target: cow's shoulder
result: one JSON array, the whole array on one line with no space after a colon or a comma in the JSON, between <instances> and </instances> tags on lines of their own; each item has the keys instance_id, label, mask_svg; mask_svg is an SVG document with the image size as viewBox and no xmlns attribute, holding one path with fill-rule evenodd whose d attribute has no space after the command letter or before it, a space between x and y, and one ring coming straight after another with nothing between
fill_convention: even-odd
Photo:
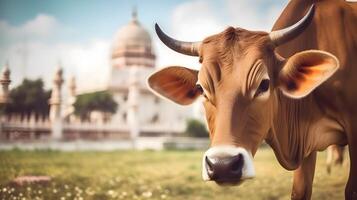
<instances>
[{"instance_id":1,"label":"cow's shoulder","mask_svg":"<svg viewBox=\"0 0 357 200\"><path fill-rule=\"evenodd\" d=\"M319 18L318 16L329 16L340 17L347 12L348 13L353 15L357 15L357 3L353 3L342 0L291 0L285 8L273 26L272 30L276 30L284 28L291 25L295 23L304 16L312 4L315 4L316 7L315 20Z\"/></svg>"},{"instance_id":2,"label":"cow's shoulder","mask_svg":"<svg viewBox=\"0 0 357 200\"><path fill-rule=\"evenodd\" d=\"M316 1L309 0L305 1L299 0L291 0L288 4L275 23L272 30L278 30L289 26L295 23L303 17L312 4L316 5L315 15L312 23L305 31L296 38L286 44L280 45L277 51L287 58L297 52L309 49L318 49L341 54L335 56L341 57L353 46L357 46L357 8L356 3L349 3L344 0L314 0ZM334 43L339 40L340 49L334 49L338 47L330 46L329 43Z\"/></svg>"}]
</instances>

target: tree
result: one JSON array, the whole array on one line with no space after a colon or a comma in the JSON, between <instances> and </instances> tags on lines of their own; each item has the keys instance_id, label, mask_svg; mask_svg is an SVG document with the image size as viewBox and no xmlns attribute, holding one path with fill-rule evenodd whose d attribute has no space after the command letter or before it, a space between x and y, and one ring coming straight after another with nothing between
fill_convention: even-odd
<instances>
[{"instance_id":1,"label":"tree","mask_svg":"<svg viewBox=\"0 0 357 200\"><path fill-rule=\"evenodd\" d=\"M24 79L22 83L17 87L11 90L9 95L10 99L10 103L4 106L4 112L7 114L16 114L27 115L34 114L44 116L48 116L49 112L49 106L48 101L50 97L51 91L44 90L44 84L42 79L32 80Z\"/></svg>"},{"instance_id":2,"label":"tree","mask_svg":"<svg viewBox=\"0 0 357 200\"><path fill-rule=\"evenodd\" d=\"M75 108L74 114L78 116L83 120L89 120L90 116L91 111L99 111L105 113L110 113L112 114L116 112L118 106L116 102L114 101L113 97L109 92L105 91L99 91L97 92L89 93L78 95L76 100L74 104L74 110Z\"/></svg>"},{"instance_id":3,"label":"tree","mask_svg":"<svg viewBox=\"0 0 357 200\"><path fill-rule=\"evenodd\" d=\"M188 136L195 137L208 137L209 134L206 128L205 124L198 120L194 119L189 119L187 122L186 130L185 132Z\"/></svg>"}]
</instances>

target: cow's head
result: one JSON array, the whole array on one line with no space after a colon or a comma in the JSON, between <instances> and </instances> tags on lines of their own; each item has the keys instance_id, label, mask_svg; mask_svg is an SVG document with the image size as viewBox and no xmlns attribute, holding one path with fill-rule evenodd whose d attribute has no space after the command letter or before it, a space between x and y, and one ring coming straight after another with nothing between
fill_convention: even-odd
<instances>
[{"instance_id":1,"label":"cow's head","mask_svg":"<svg viewBox=\"0 0 357 200\"><path fill-rule=\"evenodd\" d=\"M273 116L277 106L277 94L281 92L291 98L301 98L307 95L334 73L338 66L337 58L326 52L314 50L300 52L286 59L274 52L275 47L296 37L308 26L313 17L315 7L311 7L307 14L298 22L290 27L269 33L263 32L254 32L231 27L220 33L209 37L202 41L193 43L178 41L164 34L156 24L156 31L160 39L169 47L178 52L193 56L198 56L202 66L199 71L177 66L167 67L151 75L148 80L148 84L156 93L177 103L183 105L191 104L200 96L204 97L203 103L210 133L211 147L205 154L203 158L203 180L213 180L221 184L236 184L242 180L254 177L255 173L252 158L271 127Z\"/></svg>"}]
</instances>

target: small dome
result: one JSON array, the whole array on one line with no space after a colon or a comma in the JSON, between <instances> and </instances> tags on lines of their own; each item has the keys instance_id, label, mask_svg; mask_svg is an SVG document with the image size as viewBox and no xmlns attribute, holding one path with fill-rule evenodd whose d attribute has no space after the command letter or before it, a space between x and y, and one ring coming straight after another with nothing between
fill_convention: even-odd
<instances>
[{"instance_id":1,"label":"small dome","mask_svg":"<svg viewBox=\"0 0 357 200\"><path fill-rule=\"evenodd\" d=\"M150 34L147 31L140 23L137 18L136 12L134 11L132 16L132 20L125 26L119 29L114 38L112 51L112 55L113 67L119 68L134 65L153 67L155 56L152 50L152 43Z\"/></svg>"},{"instance_id":2,"label":"small dome","mask_svg":"<svg viewBox=\"0 0 357 200\"><path fill-rule=\"evenodd\" d=\"M10 70L8 66L9 65L5 65L5 66L2 71L2 74L5 76L9 76L10 74Z\"/></svg>"},{"instance_id":3,"label":"small dome","mask_svg":"<svg viewBox=\"0 0 357 200\"><path fill-rule=\"evenodd\" d=\"M10 80L10 70L8 64L8 63L3 67L2 72L1 80L4 81Z\"/></svg>"}]
</instances>

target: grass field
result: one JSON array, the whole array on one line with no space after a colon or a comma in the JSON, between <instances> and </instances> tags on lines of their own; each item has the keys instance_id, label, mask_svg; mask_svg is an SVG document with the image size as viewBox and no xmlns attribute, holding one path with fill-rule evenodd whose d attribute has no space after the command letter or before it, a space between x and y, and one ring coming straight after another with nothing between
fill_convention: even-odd
<instances>
[{"instance_id":1,"label":"grass field","mask_svg":"<svg viewBox=\"0 0 357 200\"><path fill-rule=\"evenodd\" d=\"M148 151L83 152L32 151L0 151L0 199L131 199L158 199L195 200L222 199L226 200L241 199L289 199L292 179L292 172L287 171L280 167L270 149L266 148L258 151L255 161L257 176L254 180L247 181L237 187L220 187L213 183L201 181L201 151L164 151L160 152ZM344 188L348 174L348 165L333 168L332 174L328 175L325 168L325 153L320 153L318 157L312 199L343 199ZM9 183L15 178L22 175L47 175L53 178L49 184L35 184L19 186L15 186Z\"/></svg>"}]
</instances>

